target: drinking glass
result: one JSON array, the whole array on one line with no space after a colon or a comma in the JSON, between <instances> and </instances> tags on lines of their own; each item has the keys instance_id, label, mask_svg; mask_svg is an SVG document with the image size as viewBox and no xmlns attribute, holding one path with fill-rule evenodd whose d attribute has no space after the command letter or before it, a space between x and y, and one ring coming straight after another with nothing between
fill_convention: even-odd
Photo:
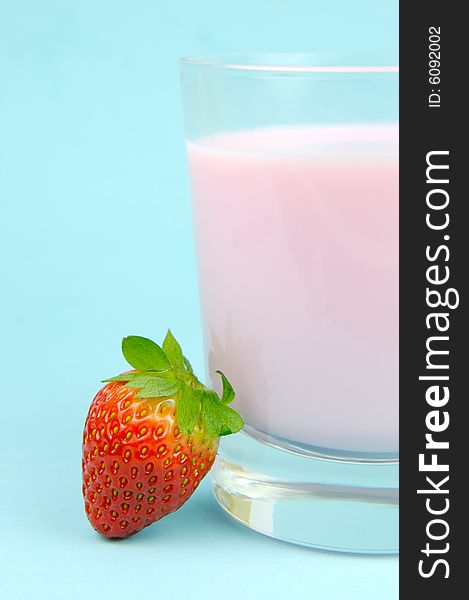
<instances>
[{"instance_id":1,"label":"drinking glass","mask_svg":"<svg viewBox=\"0 0 469 600\"><path fill-rule=\"evenodd\" d=\"M184 58L181 64L187 146L197 250L199 282L208 379L217 387L216 368L225 372L236 390L235 406L247 423L242 434L225 438L212 477L215 496L222 507L237 520L258 531L283 540L324 549L366 553L395 553L398 549L398 70L395 66L301 55L271 56Z\"/></svg>"}]
</instances>

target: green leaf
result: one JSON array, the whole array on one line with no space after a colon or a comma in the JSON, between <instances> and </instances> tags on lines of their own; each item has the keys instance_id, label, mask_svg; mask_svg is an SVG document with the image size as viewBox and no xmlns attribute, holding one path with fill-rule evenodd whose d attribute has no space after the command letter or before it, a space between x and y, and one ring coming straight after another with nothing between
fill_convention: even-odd
<instances>
[{"instance_id":1,"label":"green leaf","mask_svg":"<svg viewBox=\"0 0 469 600\"><path fill-rule=\"evenodd\" d=\"M156 398L174 395L179 389L181 385L181 381L176 378L172 371L163 373L151 371L145 372L137 372L127 373L105 380L105 382L113 382L111 381L125 382L125 387L132 389L139 389L140 391L136 396L140 398Z\"/></svg>"},{"instance_id":2,"label":"green leaf","mask_svg":"<svg viewBox=\"0 0 469 600\"><path fill-rule=\"evenodd\" d=\"M216 437L238 432L244 425L243 419L237 412L228 406L236 396L231 384L221 371L217 371L222 379L223 391L221 400L215 392L208 389L193 374L192 366L169 329L162 348L149 339L138 336L126 336L122 342L122 350L125 358L136 371L121 374L105 380L105 382L123 382L127 388L136 390L136 398L173 398L176 403L176 412L179 426L184 435L190 435L200 420L209 435Z\"/></svg>"},{"instance_id":3,"label":"green leaf","mask_svg":"<svg viewBox=\"0 0 469 600\"><path fill-rule=\"evenodd\" d=\"M135 395L139 398L157 398L169 396L172 396L178 392L182 383L174 378L168 378L146 375L139 378L137 378L126 384L126 387L136 389L141 388L139 392Z\"/></svg>"},{"instance_id":4,"label":"green leaf","mask_svg":"<svg viewBox=\"0 0 469 600\"><path fill-rule=\"evenodd\" d=\"M163 350L166 356L174 369L178 371L184 371L184 359L181 347L177 341L172 334L169 329L163 343Z\"/></svg>"},{"instance_id":5,"label":"green leaf","mask_svg":"<svg viewBox=\"0 0 469 600\"><path fill-rule=\"evenodd\" d=\"M194 389L188 385L182 385L177 402L177 417L179 426L183 434L188 435L192 433L199 418L201 407L201 398L204 392Z\"/></svg>"},{"instance_id":6,"label":"green leaf","mask_svg":"<svg viewBox=\"0 0 469 600\"><path fill-rule=\"evenodd\" d=\"M209 434L215 437L219 436L223 425L222 420L219 415L216 402L213 398L213 392L204 392L202 396L202 401L201 416L204 425Z\"/></svg>"},{"instance_id":7,"label":"green leaf","mask_svg":"<svg viewBox=\"0 0 469 600\"><path fill-rule=\"evenodd\" d=\"M222 403L227 404L231 403L235 399L235 394L234 390L232 386L224 374L219 370L215 371L221 376L223 385L223 392L221 400Z\"/></svg>"},{"instance_id":8,"label":"green leaf","mask_svg":"<svg viewBox=\"0 0 469 600\"><path fill-rule=\"evenodd\" d=\"M202 403L202 409L201 413L203 422L208 432L214 436L220 436L235 433L241 430L244 425L244 422L240 415L234 410L221 402L215 392L209 391L203 392Z\"/></svg>"},{"instance_id":9,"label":"green leaf","mask_svg":"<svg viewBox=\"0 0 469 600\"><path fill-rule=\"evenodd\" d=\"M140 376L142 374L139 372L132 372L128 373L124 373L120 375L110 378L101 381L105 382L103 383L110 382L126 382L130 381L136 377Z\"/></svg>"},{"instance_id":10,"label":"green leaf","mask_svg":"<svg viewBox=\"0 0 469 600\"><path fill-rule=\"evenodd\" d=\"M125 358L131 366L140 371L164 371L170 368L170 364L163 350L154 342L146 338L138 336L128 336L123 339L122 344L122 351Z\"/></svg>"},{"instance_id":11,"label":"green leaf","mask_svg":"<svg viewBox=\"0 0 469 600\"><path fill-rule=\"evenodd\" d=\"M244 422L241 416L233 409L227 405L221 404L222 410L222 414L223 424L220 433L221 436L237 433L239 431L244 427Z\"/></svg>"}]
</instances>

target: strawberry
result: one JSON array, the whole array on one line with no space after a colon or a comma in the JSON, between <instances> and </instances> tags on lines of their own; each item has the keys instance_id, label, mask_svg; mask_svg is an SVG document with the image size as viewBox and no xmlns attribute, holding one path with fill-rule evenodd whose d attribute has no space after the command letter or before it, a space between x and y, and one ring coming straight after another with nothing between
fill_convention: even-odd
<instances>
[{"instance_id":1,"label":"strawberry","mask_svg":"<svg viewBox=\"0 0 469 600\"><path fill-rule=\"evenodd\" d=\"M221 436L237 432L245 425L238 413L227 405L234 399L234 391L226 377L219 371L223 384L222 398L200 383L174 337L169 330L162 347L148 339L137 336L123 338L122 349L125 358L134 370L109 379L93 400L85 424L83 439L83 491L86 513L91 524L99 533L110 538L128 537L177 509L185 503L213 465Z\"/></svg>"}]
</instances>

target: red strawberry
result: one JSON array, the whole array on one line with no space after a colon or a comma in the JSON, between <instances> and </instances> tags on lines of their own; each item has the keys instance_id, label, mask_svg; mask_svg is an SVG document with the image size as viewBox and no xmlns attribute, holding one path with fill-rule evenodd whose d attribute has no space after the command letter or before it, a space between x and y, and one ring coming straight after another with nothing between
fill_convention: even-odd
<instances>
[{"instance_id":1,"label":"red strawberry","mask_svg":"<svg viewBox=\"0 0 469 600\"><path fill-rule=\"evenodd\" d=\"M237 412L226 405L234 399L234 391L225 376L220 372L223 382L222 398L201 384L195 376L178 343L169 330L162 348L148 339L136 336L124 338L122 348L125 358L135 370L110 379L94 398L85 423L83 442L83 491L86 512L92 526L106 537L127 537L176 510L186 502L213 464L221 435L235 433L243 427L243 421Z\"/></svg>"}]
</instances>

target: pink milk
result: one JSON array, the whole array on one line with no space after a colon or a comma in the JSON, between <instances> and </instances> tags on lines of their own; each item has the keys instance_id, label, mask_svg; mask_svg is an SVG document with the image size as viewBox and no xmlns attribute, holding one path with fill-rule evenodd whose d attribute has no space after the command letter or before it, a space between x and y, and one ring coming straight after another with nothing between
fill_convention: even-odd
<instances>
[{"instance_id":1,"label":"pink milk","mask_svg":"<svg viewBox=\"0 0 469 600\"><path fill-rule=\"evenodd\" d=\"M193 194L204 330L211 379L216 379L215 368L226 372L237 391L236 406L249 426L261 432L303 444L359 452L397 452L398 437L398 130L392 125L362 126L270 128L217 135L189 143L189 159Z\"/></svg>"}]
</instances>

